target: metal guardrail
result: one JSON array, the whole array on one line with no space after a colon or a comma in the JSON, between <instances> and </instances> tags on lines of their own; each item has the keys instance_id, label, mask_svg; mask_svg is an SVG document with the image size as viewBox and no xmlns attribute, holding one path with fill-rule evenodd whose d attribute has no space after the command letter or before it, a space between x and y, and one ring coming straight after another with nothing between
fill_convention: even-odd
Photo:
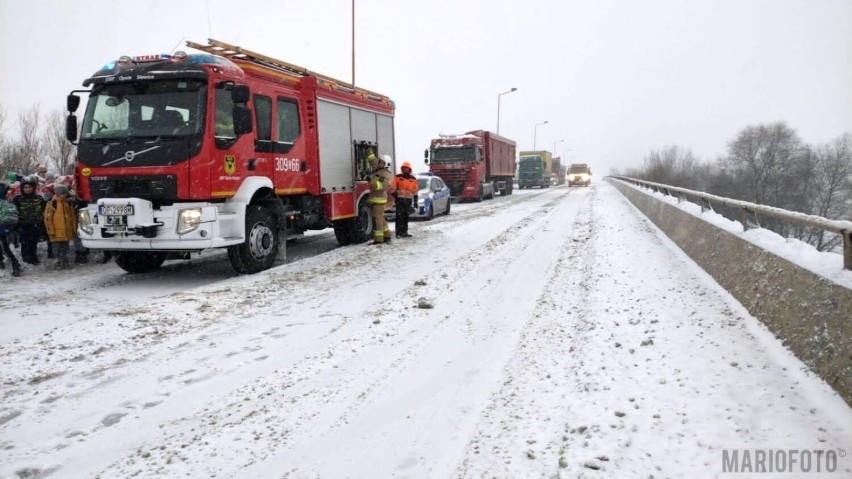
<instances>
[{"instance_id":1,"label":"metal guardrail","mask_svg":"<svg viewBox=\"0 0 852 479\"><path fill-rule=\"evenodd\" d=\"M740 221L746 231L751 227L751 220L760 228L757 218L758 214L806 226L820 229L842 235L843 242L843 261L845 269L852 270L852 221L838 220L831 220L823 217L785 210L780 208L731 199L693 190L621 176L609 176L613 178L635 185L649 188L656 192L675 197L680 201L690 201L700 204L702 211L712 210L711 202L723 204L741 210Z\"/></svg>"}]
</instances>

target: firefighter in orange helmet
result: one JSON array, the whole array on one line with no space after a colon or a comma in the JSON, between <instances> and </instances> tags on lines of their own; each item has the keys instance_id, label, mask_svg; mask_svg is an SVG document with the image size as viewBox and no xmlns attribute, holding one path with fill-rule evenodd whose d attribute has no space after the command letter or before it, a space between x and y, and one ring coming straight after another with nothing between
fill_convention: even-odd
<instances>
[{"instance_id":1,"label":"firefighter in orange helmet","mask_svg":"<svg viewBox=\"0 0 852 479\"><path fill-rule=\"evenodd\" d=\"M412 236L408 232L409 215L412 210L413 201L418 189L417 179L411 174L412 170L411 163L407 161L401 165L401 173L396 175L393 179L391 187L391 191L396 200L396 205L395 228L397 238L404 238Z\"/></svg>"},{"instance_id":2,"label":"firefighter in orange helmet","mask_svg":"<svg viewBox=\"0 0 852 479\"><path fill-rule=\"evenodd\" d=\"M374 228L373 232L374 240L372 244L376 245L391 241L391 233L388 225L384 217L384 212L387 202L388 188L389 190L392 180L392 175L386 166L391 160L390 156L386 154L377 159L374 153L371 151L367 158L372 169L372 173L367 177L370 187L369 198L368 200L371 206L374 219Z\"/></svg>"}]
</instances>

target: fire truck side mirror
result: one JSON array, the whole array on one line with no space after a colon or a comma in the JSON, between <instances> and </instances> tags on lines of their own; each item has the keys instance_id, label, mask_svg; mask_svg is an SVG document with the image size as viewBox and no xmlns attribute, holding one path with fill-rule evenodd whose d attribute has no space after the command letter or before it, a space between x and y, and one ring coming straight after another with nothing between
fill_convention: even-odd
<instances>
[{"instance_id":1,"label":"fire truck side mirror","mask_svg":"<svg viewBox=\"0 0 852 479\"><path fill-rule=\"evenodd\" d=\"M252 124L251 111L248 107L235 105L233 109L234 129L234 133L238 136L252 132Z\"/></svg>"},{"instance_id":2,"label":"fire truck side mirror","mask_svg":"<svg viewBox=\"0 0 852 479\"><path fill-rule=\"evenodd\" d=\"M71 113L75 112L79 106L80 101L80 97L73 94L69 94L66 101L67 111Z\"/></svg>"},{"instance_id":3,"label":"fire truck side mirror","mask_svg":"<svg viewBox=\"0 0 852 479\"><path fill-rule=\"evenodd\" d=\"M66 119L66 137L70 143L74 143L77 139L77 133L78 129L77 118L74 114L69 114Z\"/></svg>"},{"instance_id":4,"label":"fire truck side mirror","mask_svg":"<svg viewBox=\"0 0 852 479\"><path fill-rule=\"evenodd\" d=\"M231 96L234 103L245 103L249 101L250 97L250 92L248 86L244 85L234 85L231 90Z\"/></svg>"},{"instance_id":5,"label":"fire truck side mirror","mask_svg":"<svg viewBox=\"0 0 852 479\"><path fill-rule=\"evenodd\" d=\"M428 165L429 163L429 150L427 149L425 150L424 151L424 163Z\"/></svg>"}]
</instances>

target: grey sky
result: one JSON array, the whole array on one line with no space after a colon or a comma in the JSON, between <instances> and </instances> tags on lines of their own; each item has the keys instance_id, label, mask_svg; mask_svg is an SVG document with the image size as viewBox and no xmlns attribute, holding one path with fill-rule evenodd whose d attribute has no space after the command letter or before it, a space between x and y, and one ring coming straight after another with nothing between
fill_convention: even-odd
<instances>
[{"instance_id":1,"label":"grey sky","mask_svg":"<svg viewBox=\"0 0 852 479\"><path fill-rule=\"evenodd\" d=\"M852 130L852 0L757 0L671 1L465 0L448 1L356 0L356 85L389 95L396 103L397 157L422 165L422 152L437 133L458 133L475 129L496 130L498 94L516 86L518 91L502 97L500 133L517 141L520 149L532 149L535 123L549 121L538 128L537 148L552 150L556 141L559 156L592 164L597 173L638 165L649 151L672 143L692 149L700 158L711 159L722 153L737 131L749 124L784 120L808 143L820 143ZM44 111L64 107L64 96L102 65L120 56L185 50L183 40L205 42L209 35L347 81L351 80L350 0L239 1L205 0L158 1L78 0L0 0L2 19L0 26L0 101L7 113L7 128L11 127L18 112L38 101Z\"/></svg>"}]
</instances>

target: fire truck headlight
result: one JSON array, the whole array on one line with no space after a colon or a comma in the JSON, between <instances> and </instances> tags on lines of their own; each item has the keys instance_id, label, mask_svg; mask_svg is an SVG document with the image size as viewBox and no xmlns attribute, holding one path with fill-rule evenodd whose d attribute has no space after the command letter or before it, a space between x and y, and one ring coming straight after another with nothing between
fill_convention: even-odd
<instances>
[{"instance_id":1,"label":"fire truck headlight","mask_svg":"<svg viewBox=\"0 0 852 479\"><path fill-rule=\"evenodd\" d=\"M89 213L88 209L83 208L83 209L78 210L78 225L81 230L87 234L91 235L94 231L94 227L92 225L91 217Z\"/></svg>"},{"instance_id":2,"label":"fire truck headlight","mask_svg":"<svg viewBox=\"0 0 852 479\"><path fill-rule=\"evenodd\" d=\"M184 234L197 229L201 222L202 216L202 208L191 208L189 209L184 209L180 210L178 215L177 232L179 234Z\"/></svg>"}]
</instances>

